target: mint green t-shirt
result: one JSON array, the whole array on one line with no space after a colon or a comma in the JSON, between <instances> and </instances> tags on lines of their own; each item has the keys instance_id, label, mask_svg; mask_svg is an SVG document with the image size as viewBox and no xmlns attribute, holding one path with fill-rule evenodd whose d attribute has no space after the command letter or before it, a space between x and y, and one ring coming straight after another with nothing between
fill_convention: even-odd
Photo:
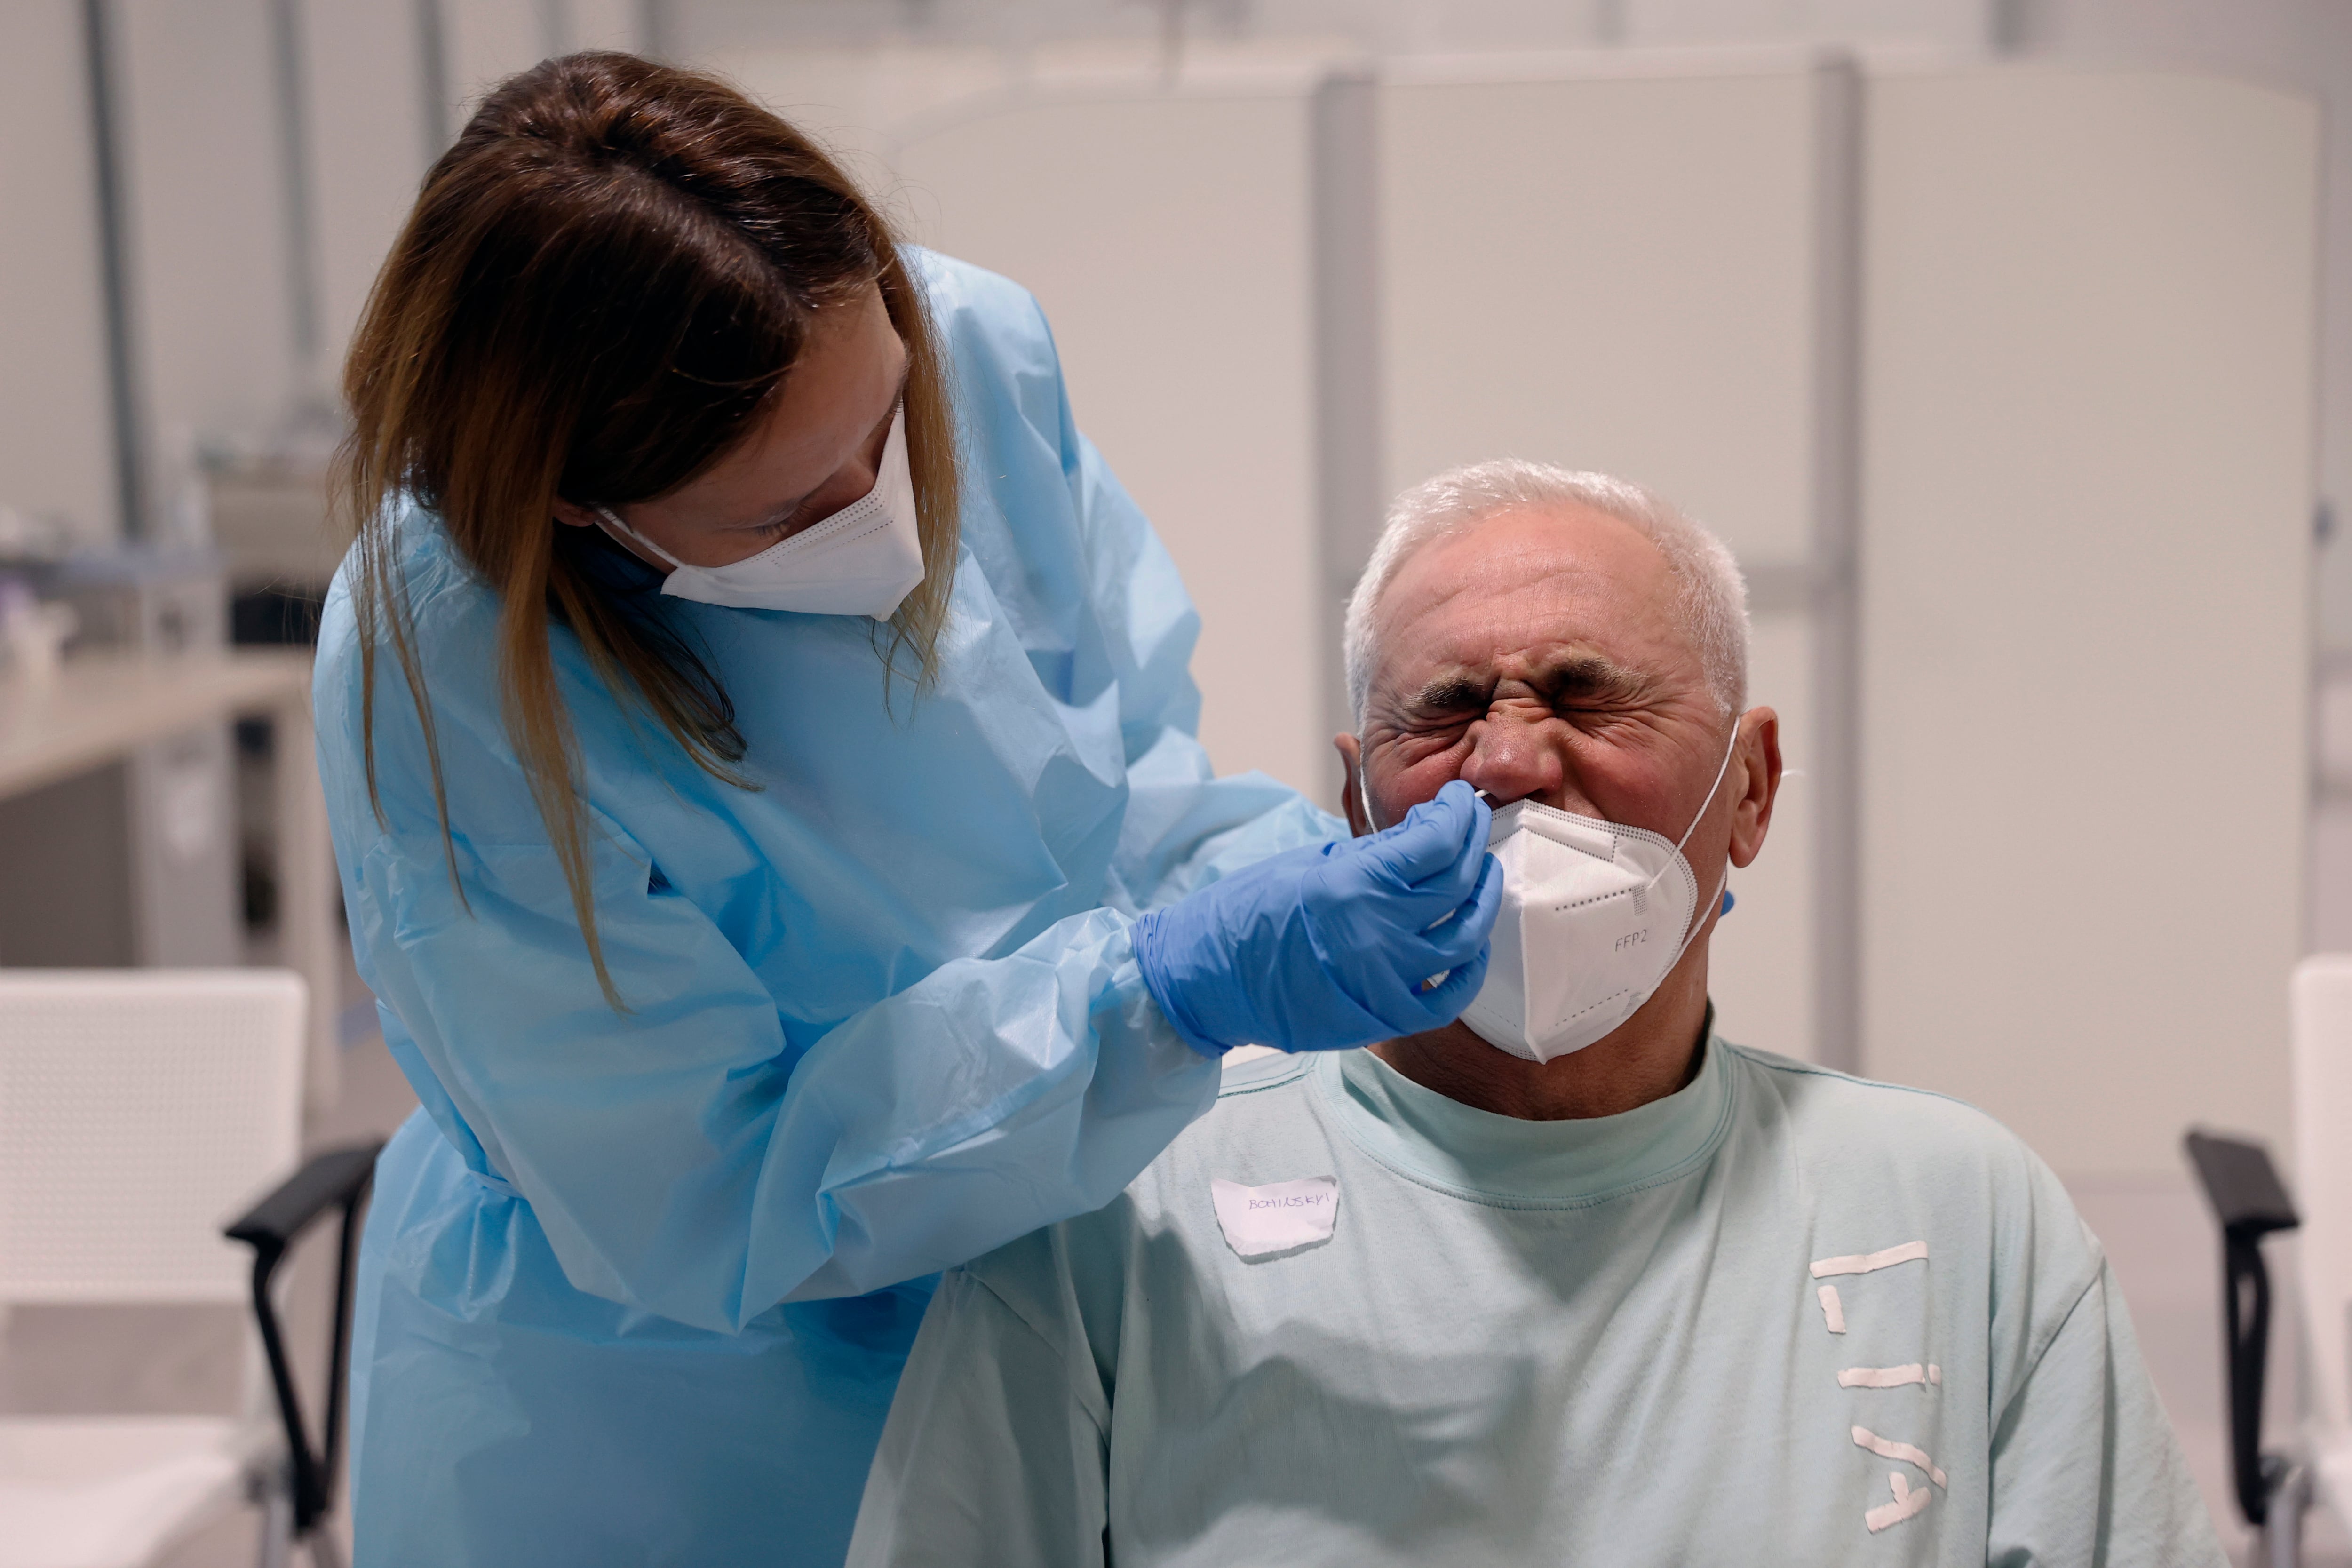
<instances>
[{"instance_id":1,"label":"mint green t-shirt","mask_svg":"<svg viewBox=\"0 0 2352 1568\"><path fill-rule=\"evenodd\" d=\"M913 1349L864 1499L851 1564L1233 1568L1236 1565L1855 1563L2220 1565L2217 1541L2143 1366L2115 1279L2054 1176L2008 1131L1966 1105L1734 1047L1716 1037L1692 1084L1664 1100L1608 1119L1538 1123L1490 1115L1432 1093L1361 1052L1255 1062L1228 1070L1218 1103L1108 1207L1029 1236L946 1276Z\"/></svg>"}]
</instances>

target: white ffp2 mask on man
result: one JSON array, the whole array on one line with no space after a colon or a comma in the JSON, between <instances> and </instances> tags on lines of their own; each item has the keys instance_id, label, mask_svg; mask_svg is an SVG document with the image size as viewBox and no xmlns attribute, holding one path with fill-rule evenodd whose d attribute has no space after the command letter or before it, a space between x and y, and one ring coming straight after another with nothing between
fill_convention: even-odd
<instances>
[{"instance_id":1,"label":"white ffp2 mask on man","mask_svg":"<svg viewBox=\"0 0 2352 1568\"><path fill-rule=\"evenodd\" d=\"M743 560L721 567L688 566L629 527L608 508L596 509L612 528L673 566L662 587L665 595L723 606L887 618L925 576L902 411L893 419L875 485L866 495L814 525Z\"/></svg>"},{"instance_id":2,"label":"white ffp2 mask on man","mask_svg":"<svg viewBox=\"0 0 2352 1568\"><path fill-rule=\"evenodd\" d=\"M1677 963L1698 930L1696 877L1680 851L1713 801L1738 742L1736 727L1731 748L1681 844L1644 830L1521 801L1495 812L1489 847L1504 872L1504 886L1486 979L1461 1020L1489 1045L1539 1064L1586 1047L1613 1031L1646 1002Z\"/></svg>"}]
</instances>

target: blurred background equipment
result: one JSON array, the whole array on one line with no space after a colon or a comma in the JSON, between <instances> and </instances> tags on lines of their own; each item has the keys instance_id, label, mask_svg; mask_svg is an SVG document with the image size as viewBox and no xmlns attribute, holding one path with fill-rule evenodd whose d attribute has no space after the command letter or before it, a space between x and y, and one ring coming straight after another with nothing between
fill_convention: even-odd
<instances>
[{"instance_id":1,"label":"blurred background equipment","mask_svg":"<svg viewBox=\"0 0 2352 1568\"><path fill-rule=\"evenodd\" d=\"M1390 493L1448 463L1507 454L1623 472L1671 495L1736 545L1754 589L1754 698L1781 710L1794 777L1714 951L1726 1030L1747 1043L1964 1096L2014 1126L2064 1177L2116 1260L2157 1375L2226 1530L2232 1515L2207 1222L2173 1142L2190 1122L2231 1126L2293 1155L2309 1268L2352 1269L2310 1167L2317 1128L2279 979L2307 952L2352 949L2352 550L2330 521L2352 488L2352 6L2330 0L23 0L1 10L0 265L0 965L288 964L309 981L310 1132L387 1129L410 1105L343 949L304 712L307 648L345 530L327 510L341 353L418 181L487 85L551 53L625 47L719 68L835 145L917 237L1007 273L1038 293L1064 353L1078 419L1160 528L1202 607L1202 735L1222 771L1259 767L1328 800L1337 794L1337 613ZM2341 1295L2311 1331L2317 1384L2344 1400L2352 1341Z\"/></svg>"}]
</instances>

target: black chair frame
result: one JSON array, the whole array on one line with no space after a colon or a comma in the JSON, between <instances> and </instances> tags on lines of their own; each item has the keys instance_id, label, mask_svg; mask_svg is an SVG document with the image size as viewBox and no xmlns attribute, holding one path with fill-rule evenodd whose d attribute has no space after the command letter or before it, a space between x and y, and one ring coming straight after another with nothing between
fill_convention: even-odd
<instances>
[{"instance_id":1,"label":"black chair frame","mask_svg":"<svg viewBox=\"0 0 2352 1568\"><path fill-rule=\"evenodd\" d=\"M2297 1228L2301 1221L2265 1150L2261 1144L2193 1129L2184 1139L2185 1150L2222 1229L2225 1352L2233 1480L2239 1509L2249 1524L2264 1532L2272 1562L2294 1560L2309 1484L2287 1455L2263 1452L2261 1442L2272 1300L2271 1279L2261 1245L2266 1236Z\"/></svg>"},{"instance_id":2,"label":"black chair frame","mask_svg":"<svg viewBox=\"0 0 2352 1568\"><path fill-rule=\"evenodd\" d=\"M254 1247L252 1298L257 1326L266 1354L286 1443L292 1540L307 1540L331 1510L342 1444L359 1215L371 1187L375 1160L383 1144L379 1141L326 1151L312 1157L288 1180L226 1229L226 1236ZM276 1272L299 1237L331 1209L341 1211L330 1373L319 1445L311 1444L271 1289Z\"/></svg>"}]
</instances>

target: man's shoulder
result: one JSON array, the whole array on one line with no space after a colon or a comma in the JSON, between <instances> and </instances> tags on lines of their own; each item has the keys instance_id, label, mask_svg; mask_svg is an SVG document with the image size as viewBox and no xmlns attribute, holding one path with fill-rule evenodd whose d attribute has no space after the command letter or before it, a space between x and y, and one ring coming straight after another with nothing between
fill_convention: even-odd
<instances>
[{"instance_id":1,"label":"man's shoulder","mask_svg":"<svg viewBox=\"0 0 2352 1568\"><path fill-rule=\"evenodd\" d=\"M1869 1079L1756 1048L1721 1040L1735 1072L1769 1114L1783 1117L1797 1133L1831 1139L1864 1155L1917 1160L2005 1161L2032 1156L2021 1141L1992 1116L1961 1100L1932 1089Z\"/></svg>"},{"instance_id":2,"label":"man's shoulder","mask_svg":"<svg viewBox=\"0 0 2352 1568\"><path fill-rule=\"evenodd\" d=\"M1964 1209L1998 1232L2030 1226L2029 1215L2070 1220L2048 1235L2080 1236L2073 1205L2059 1179L2020 1137L1982 1110L1935 1090L1875 1080L1726 1042L1727 1064L1738 1078L1747 1126L1793 1158L1821 1192L1869 1193L1938 1209Z\"/></svg>"}]
</instances>

